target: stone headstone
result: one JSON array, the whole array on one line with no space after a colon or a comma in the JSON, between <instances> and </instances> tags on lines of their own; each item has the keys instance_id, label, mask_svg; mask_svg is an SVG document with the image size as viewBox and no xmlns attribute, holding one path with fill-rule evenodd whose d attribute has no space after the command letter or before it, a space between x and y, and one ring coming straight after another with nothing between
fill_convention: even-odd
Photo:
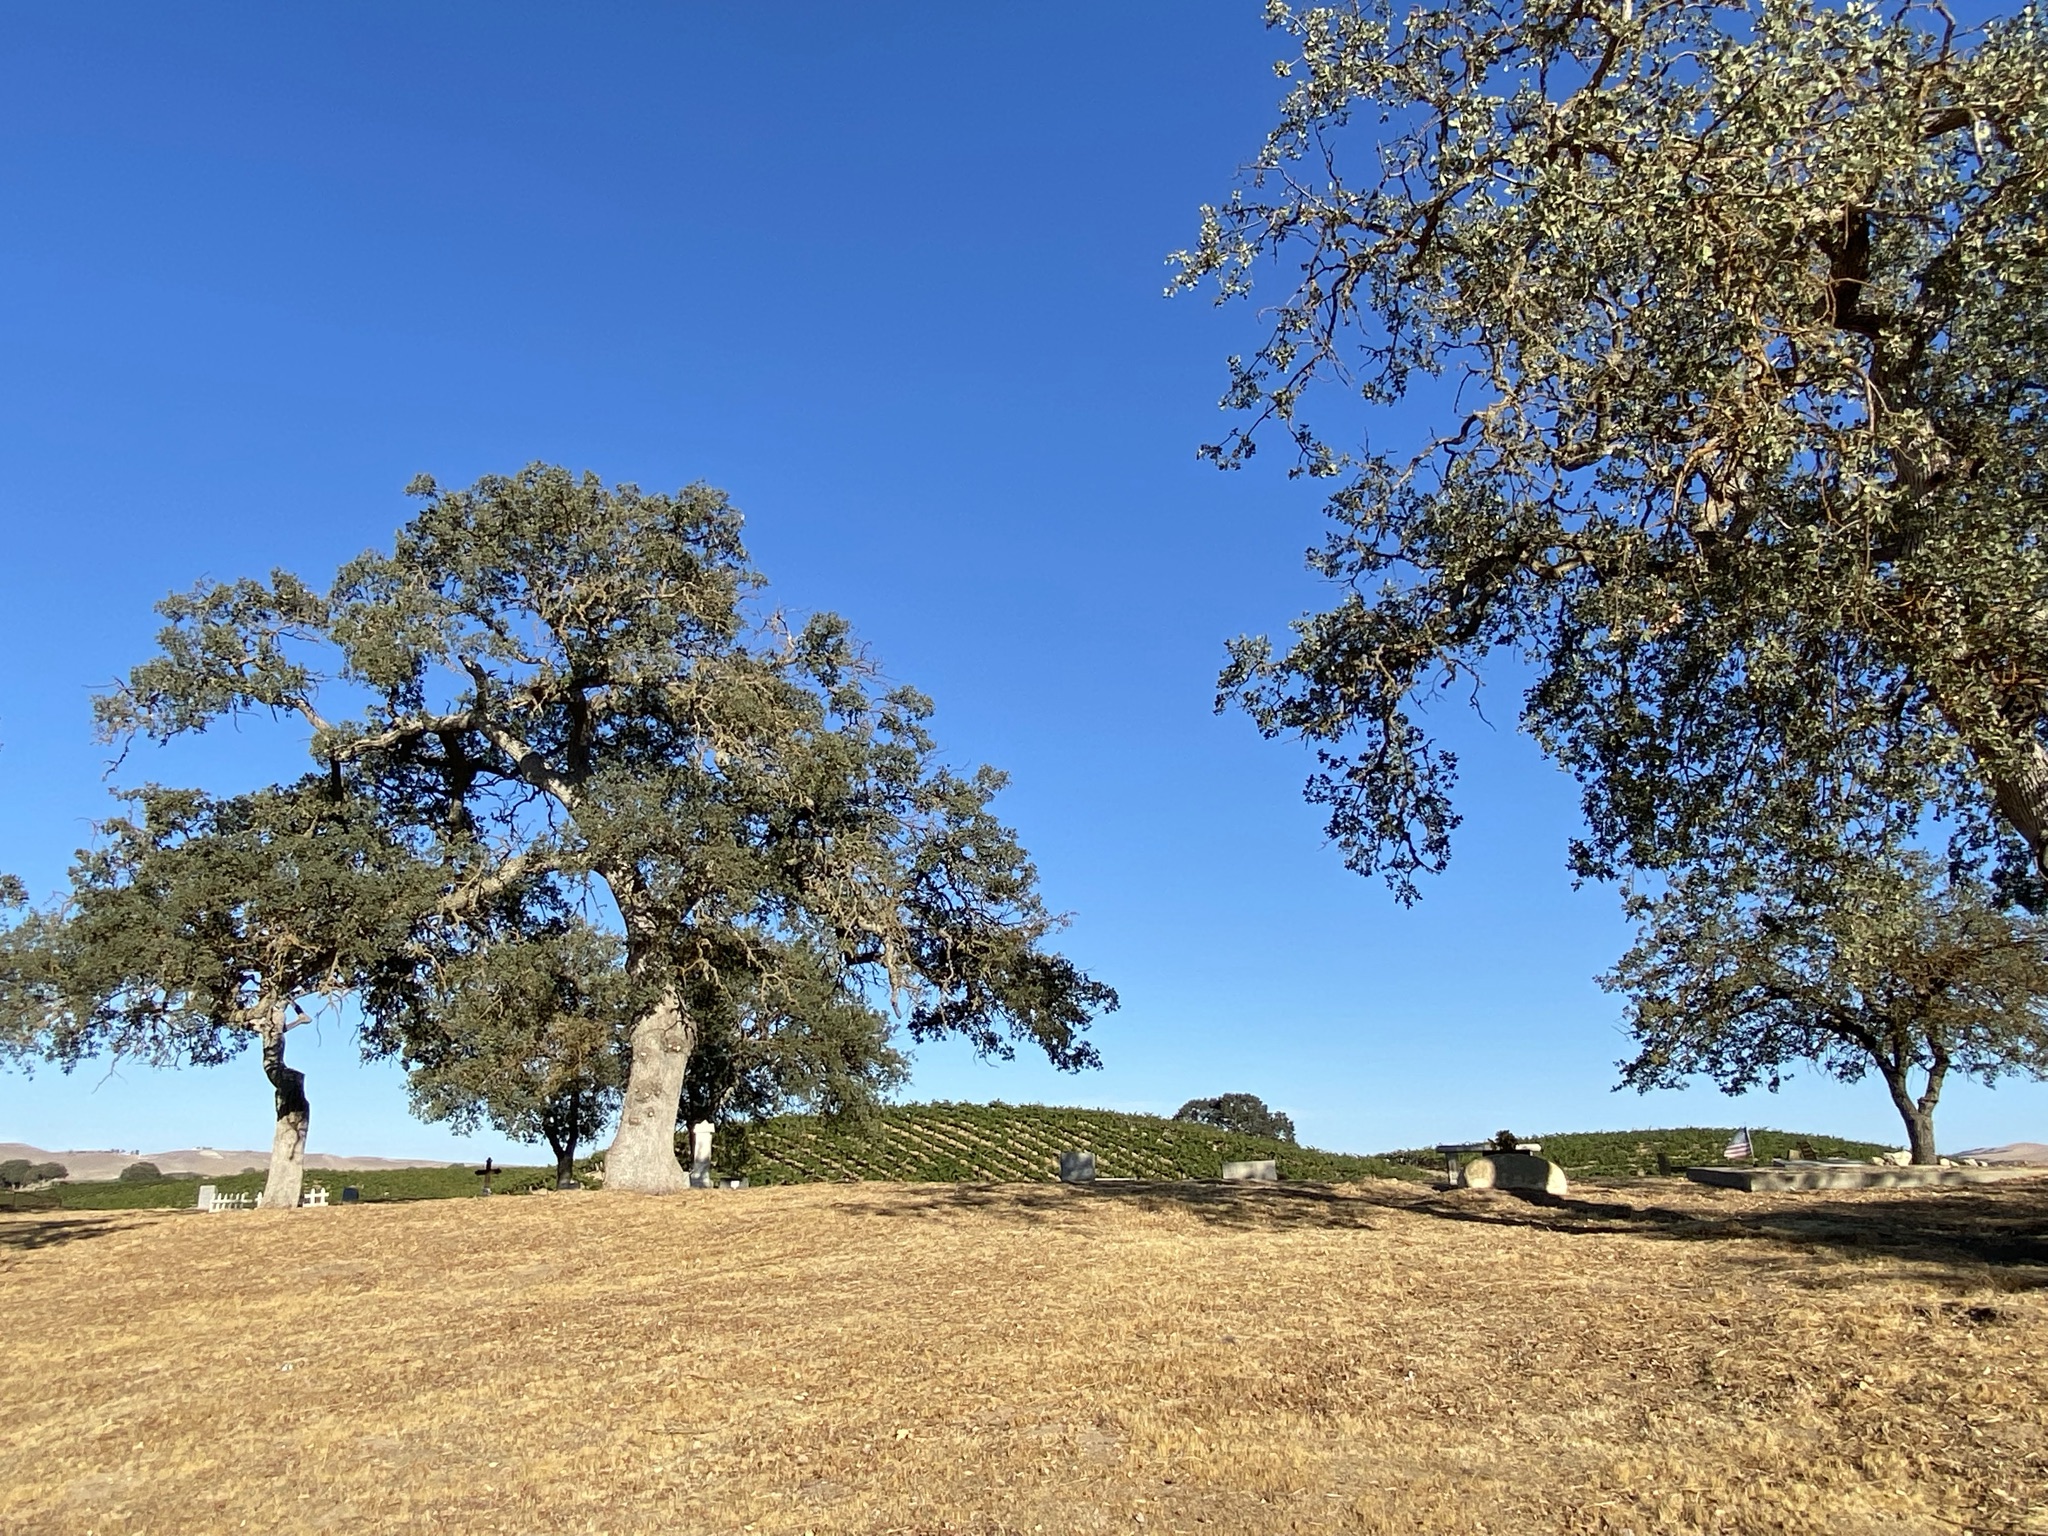
<instances>
[{"instance_id":1,"label":"stone headstone","mask_svg":"<svg viewBox=\"0 0 2048 1536\"><path fill-rule=\"evenodd\" d=\"M1222 1166L1221 1177L1227 1181L1279 1181L1276 1159L1225 1162Z\"/></svg>"},{"instance_id":2,"label":"stone headstone","mask_svg":"<svg viewBox=\"0 0 2048 1536\"><path fill-rule=\"evenodd\" d=\"M1060 1153L1059 1162L1059 1177L1062 1182L1073 1183L1093 1182L1097 1175L1097 1161L1095 1152L1082 1150L1067 1150Z\"/></svg>"},{"instance_id":3,"label":"stone headstone","mask_svg":"<svg viewBox=\"0 0 2048 1536\"><path fill-rule=\"evenodd\" d=\"M691 1125L692 1165L689 1175L690 1188L710 1188L712 1183L710 1171L714 1127L710 1121L700 1121Z\"/></svg>"},{"instance_id":4,"label":"stone headstone","mask_svg":"<svg viewBox=\"0 0 2048 1536\"><path fill-rule=\"evenodd\" d=\"M211 1184L203 1184L198 1187L197 1198L197 1209L209 1212L213 1209L217 1192L216 1186Z\"/></svg>"},{"instance_id":5,"label":"stone headstone","mask_svg":"<svg viewBox=\"0 0 2048 1536\"><path fill-rule=\"evenodd\" d=\"M359 1203L361 1198L360 1188L354 1186L343 1186L341 1193L341 1203Z\"/></svg>"},{"instance_id":6,"label":"stone headstone","mask_svg":"<svg viewBox=\"0 0 2048 1536\"><path fill-rule=\"evenodd\" d=\"M1561 1196L1568 1193L1568 1182L1563 1169L1546 1158L1521 1152L1494 1152L1467 1163L1461 1172L1459 1182L1462 1187L1542 1192Z\"/></svg>"}]
</instances>

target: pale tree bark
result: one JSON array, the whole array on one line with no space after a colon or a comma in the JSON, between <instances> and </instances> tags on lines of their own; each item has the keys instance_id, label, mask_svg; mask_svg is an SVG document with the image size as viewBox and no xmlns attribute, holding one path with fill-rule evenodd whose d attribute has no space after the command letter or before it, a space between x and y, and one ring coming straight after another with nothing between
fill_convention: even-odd
<instances>
[{"instance_id":1,"label":"pale tree bark","mask_svg":"<svg viewBox=\"0 0 2048 1536\"><path fill-rule=\"evenodd\" d=\"M310 1124L310 1105L304 1089L304 1073L285 1065L285 1012L281 1005L268 1014L261 1029L263 1067L274 1093L275 1121L271 1157L265 1188L258 1202L260 1208L291 1209L299 1207L304 1177L304 1153Z\"/></svg>"},{"instance_id":2,"label":"pale tree bark","mask_svg":"<svg viewBox=\"0 0 2048 1536\"><path fill-rule=\"evenodd\" d=\"M604 1188L640 1193L665 1194L687 1189L690 1183L675 1153L675 1136L686 1071L694 1045L695 1027L672 988L632 1029L632 1061L617 1133L605 1156Z\"/></svg>"},{"instance_id":3,"label":"pale tree bark","mask_svg":"<svg viewBox=\"0 0 2048 1536\"><path fill-rule=\"evenodd\" d=\"M2030 745L2022 759L1989 776L1995 804L2000 813L2026 841L2034 855L2039 873L2048 878L2048 753L2037 743Z\"/></svg>"}]
</instances>

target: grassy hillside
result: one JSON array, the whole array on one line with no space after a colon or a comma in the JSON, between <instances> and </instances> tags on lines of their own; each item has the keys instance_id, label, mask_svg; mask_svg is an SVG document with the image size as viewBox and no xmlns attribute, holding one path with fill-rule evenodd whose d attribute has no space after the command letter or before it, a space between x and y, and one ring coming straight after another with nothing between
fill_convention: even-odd
<instances>
[{"instance_id":1,"label":"grassy hillside","mask_svg":"<svg viewBox=\"0 0 2048 1536\"><path fill-rule=\"evenodd\" d=\"M1274 1159L1283 1179L1335 1183L1386 1177L1425 1180L1442 1174L1443 1158L1426 1148L1369 1156L1333 1153L1146 1115L1031 1105L933 1103L889 1107L864 1124L787 1115L719 1137L718 1173L763 1185L864 1181L933 1182L1053 1182L1062 1149L1093 1150L1102 1178L1214 1179L1225 1161ZM1625 1177L1720 1161L1733 1127L1690 1127L1658 1130L1566 1133L1532 1137L1572 1175ZM0 1209L57 1208L77 1210L193 1207L200 1179L176 1176L151 1183L77 1182L33 1192L0 1194ZM338 1202L342 1185L357 1185L367 1203L475 1195L480 1182L468 1164L445 1167L308 1173L307 1184L323 1183ZM1866 1158L1887 1149L1877 1144L1761 1128L1751 1133L1757 1160L1786 1155L1799 1144L1824 1157ZM553 1182L551 1167L507 1168L492 1184L496 1192L519 1194ZM261 1173L208 1179L224 1193L261 1191Z\"/></svg>"},{"instance_id":2,"label":"grassy hillside","mask_svg":"<svg viewBox=\"0 0 2048 1536\"><path fill-rule=\"evenodd\" d=\"M1161 1179L1218 1177L1224 1161L1273 1158L1285 1179L1337 1182L1373 1177L1428 1178L1443 1172L1443 1157L1428 1148L1366 1156L1325 1152L1152 1116L1029 1105L936 1103L891 1107L863 1126L788 1115L749 1129L742 1147L734 1136L720 1150L721 1171L765 1184L863 1180L1012 1182L1056 1180L1058 1152L1070 1148L1095 1151L1100 1176ZM1720 1161L1735 1127L1671 1129L1540 1135L1545 1154L1574 1174L1625 1177ZM1784 1156L1801 1144L1823 1157L1867 1158L1887 1149L1883 1145L1762 1128L1751 1132L1756 1159Z\"/></svg>"},{"instance_id":3,"label":"grassy hillside","mask_svg":"<svg viewBox=\"0 0 2048 1536\"><path fill-rule=\"evenodd\" d=\"M1157 1179L1217 1178L1225 1161L1275 1159L1282 1178L1334 1182L1373 1177L1417 1177L1420 1171L1384 1158L1331 1153L1152 1116L1030 1105L936 1103L889 1107L865 1124L838 1124L808 1116L782 1116L747 1130L744 1147L730 1146L721 1153L722 1172L742 1173L757 1185L862 1180L1019 1182L1056 1180L1059 1152L1069 1149L1094 1151L1101 1177Z\"/></svg>"},{"instance_id":4,"label":"grassy hillside","mask_svg":"<svg viewBox=\"0 0 2048 1536\"><path fill-rule=\"evenodd\" d=\"M260 1193L265 1181L261 1172L217 1177L171 1177L145 1183L110 1181L65 1182L42 1190L0 1194L0 1209L54 1209L85 1210L194 1208L200 1183L212 1183L221 1194ZM476 1195L482 1182L467 1164L444 1167L361 1170L315 1170L307 1172L306 1187L325 1185L331 1202L339 1202L344 1185L356 1186L367 1203ZM520 1193L554 1181L552 1166L508 1169L492 1182L493 1192Z\"/></svg>"},{"instance_id":5,"label":"grassy hillside","mask_svg":"<svg viewBox=\"0 0 2048 1536\"><path fill-rule=\"evenodd\" d=\"M1544 1155L1573 1175L1609 1177L1653 1176L1668 1168L1673 1172L1687 1166L1723 1164L1726 1144L1736 1133L1736 1127L1686 1127L1678 1128L1531 1135L1525 1139L1541 1144ZM1765 1128L1751 1130L1752 1161L1765 1162L1804 1149L1819 1157L1865 1159L1892 1149L1883 1144ZM1443 1157L1428 1149L1410 1149L1384 1154L1394 1162L1443 1168Z\"/></svg>"},{"instance_id":6,"label":"grassy hillside","mask_svg":"<svg viewBox=\"0 0 2048 1536\"><path fill-rule=\"evenodd\" d=\"M1567 1173L1614 1176L1658 1173L1660 1151L1672 1168L1725 1163L1724 1150L1737 1127L1689 1127L1659 1130L1569 1133L1538 1137L1547 1156L1567 1169ZM1766 1128L1750 1130L1754 1161L1791 1156L1795 1147L1804 1147L1819 1157L1865 1159L1892 1149L1888 1145Z\"/></svg>"}]
</instances>

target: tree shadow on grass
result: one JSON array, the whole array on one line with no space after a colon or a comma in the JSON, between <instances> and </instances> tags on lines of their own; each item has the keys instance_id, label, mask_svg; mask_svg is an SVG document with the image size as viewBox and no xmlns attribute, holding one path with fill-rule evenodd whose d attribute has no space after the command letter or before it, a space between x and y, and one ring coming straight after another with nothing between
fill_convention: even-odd
<instances>
[{"instance_id":1,"label":"tree shadow on grass","mask_svg":"<svg viewBox=\"0 0 2048 1536\"><path fill-rule=\"evenodd\" d=\"M0 1254L31 1251L109 1235L124 1228L129 1223L115 1217L67 1215L44 1217L0 1216Z\"/></svg>"},{"instance_id":2,"label":"tree shadow on grass","mask_svg":"<svg viewBox=\"0 0 2048 1536\"><path fill-rule=\"evenodd\" d=\"M1585 1235L1623 1234L1690 1242L1761 1240L1848 1257L1881 1257L1916 1263L1950 1278L1989 1267L2000 1272L2000 1283L2020 1288L2048 1287L2048 1184L2031 1183L1884 1193L1859 1199L1804 1193L1725 1197L1703 1190L1672 1204L1635 1203L1603 1190L1565 1196L1448 1191L1404 1202L1410 1210L1439 1219Z\"/></svg>"},{"instance_id":3,"label":"tree shadow on grass","mask_svg":"<svg viewBox=\"0 0 2048 1536\"><path fill-rule=\"evenodd\" d=\"M1318 1229L1370 1229L1379 1204L1329 1186L1298 1183L1281 1184L1202 1181L1099 1180L1091 1185L1031 1184L964 1184L922 1187L913 1201L875 1209L877 1214L915 1214L962 1211L1040 1221L1070 1216L1102 1201L1145 1212L1185 1211L1208 1223L1247 1230Z\"/></svg>"},{"instance_id":4,"label":"tree shadow on grass","mask_svg":"<svg viewBox=\"0 0 2048 1536\"><path fill-rule=\"evenodd\" d=\"M1587 1237L1623 1235L1682 1242L1767 1241L1815 1253L1902 1260L1924 1266L1934 1278L1981 1280L1983 1268L1997 1270L2000 1285L2021 1289L2048 1287L2048 1181L1844 1197L1817 1193L1749 1195L1694 1186L1626 1189L1592 1186L1565 1197L1492 1191L1444 1190L1392 1181L1360 1186L1103 1180L1091 1186L967 1184L923 1187L911 1200L869 1208L874 1214L907 1215L968 1212L1036 1222L1070 1217L1104 1202L1146 1212L1182 1211L1214 1226L1244 1230L1370 1230L1391 1213Z\"/></svg>"}]
</instances>

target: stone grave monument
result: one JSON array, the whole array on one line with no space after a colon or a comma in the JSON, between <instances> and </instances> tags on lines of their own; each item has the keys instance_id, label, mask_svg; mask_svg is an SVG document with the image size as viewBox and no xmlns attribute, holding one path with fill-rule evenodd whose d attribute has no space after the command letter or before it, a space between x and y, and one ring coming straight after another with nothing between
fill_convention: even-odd
<instances>
[{"instance_id":1,"label":"stone grave monument","mask_svg":"<svg viewBox=\"0 0 2048 1536\"><path fill-rule=\"evenodd\" d=\"M1518 1151L1492 1151L1464 1165L1458 1179L1459 1187L1534 1192L1562 1196L1568 1194L1568 1182L1563 1168L1538 1154Z\"/></svg>"}]
</instances>

